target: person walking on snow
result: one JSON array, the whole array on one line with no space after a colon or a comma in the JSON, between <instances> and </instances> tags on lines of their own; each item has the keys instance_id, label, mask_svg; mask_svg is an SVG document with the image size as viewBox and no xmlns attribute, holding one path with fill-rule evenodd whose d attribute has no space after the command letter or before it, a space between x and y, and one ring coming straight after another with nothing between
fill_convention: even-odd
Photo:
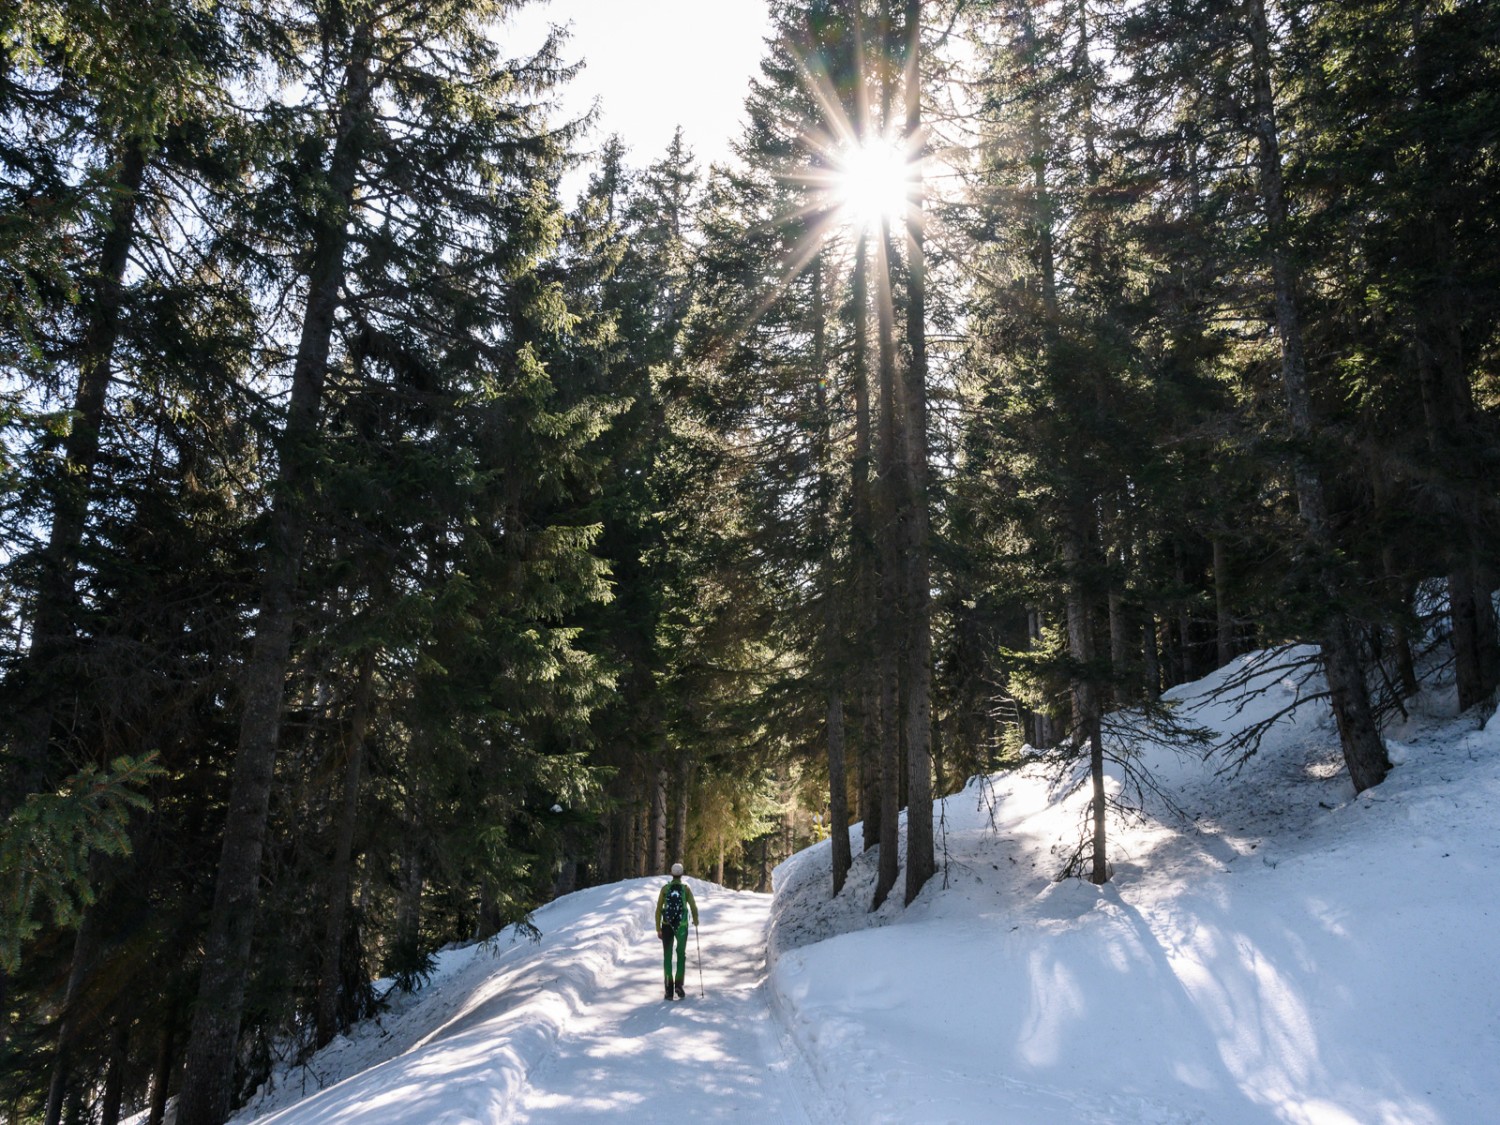
<instances>
[{"instance_id":1,"label":"person walking on snow","mask_svg":"<svg viewBox=\"0 0 1500 1125\"><path fill-rule=\"evenodd\" d=\"M672 879L660 889L655 916L656 928L664 946L665 999L675 999L685 997L684 983L687 938L690 912L692 925L696 927L699 919L697 907L691 889L682 881L683 867L681 863L673 863L671 870ZM676 944L676 963L674 976L672 958L674 940Z\"/></svg>"}]
</instances>

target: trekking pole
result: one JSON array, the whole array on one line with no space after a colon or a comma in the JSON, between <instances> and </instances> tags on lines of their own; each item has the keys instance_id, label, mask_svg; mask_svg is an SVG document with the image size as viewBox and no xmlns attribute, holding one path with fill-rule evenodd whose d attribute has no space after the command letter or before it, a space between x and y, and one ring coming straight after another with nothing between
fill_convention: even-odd
<instances>
[{"instance_id":1,"label":"trekking pole","mask_svg":"<svg viewBox=\"0 0 1500 1125\"><path fill-rule=\"evenodd\" d=\"M696 924L694 927L695 945L700 979L700 998L706 996L703 985L703 978L701 956L701 941L699 938L699 928Z\"/></svg>"}]
</instances>

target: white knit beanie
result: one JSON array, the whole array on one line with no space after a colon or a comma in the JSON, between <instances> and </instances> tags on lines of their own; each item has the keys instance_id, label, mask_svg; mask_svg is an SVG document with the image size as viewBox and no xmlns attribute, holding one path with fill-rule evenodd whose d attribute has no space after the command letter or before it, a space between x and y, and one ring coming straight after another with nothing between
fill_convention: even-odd
<instances>
[{"instance_id":1,"label":"white knit beanie","mask_svg":"<svg viewBox=\"0 0 1500 1125\"><path fill-rule=\"evenodd\" d=\"M674 863L671 868L671 874L675 877L680 877L683 873L683 865L680 863Z\"/></svg>"}]
</instances>

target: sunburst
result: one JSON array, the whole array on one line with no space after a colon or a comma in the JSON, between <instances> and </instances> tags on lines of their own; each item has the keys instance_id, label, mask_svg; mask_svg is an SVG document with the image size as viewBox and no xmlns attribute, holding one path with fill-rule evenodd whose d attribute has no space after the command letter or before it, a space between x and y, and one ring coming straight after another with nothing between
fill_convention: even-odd
<instances>
[{"instance_id":1,"label":"sunburst","mask_svg":"<svg viewBox=\"0 0 1500 1125\"><path fill-rule=\"evenodd\" d=\"M911 197L916 170L912 156L901 142L877 136L849 146L834 154L832 173L824 187L840 221L858 230L878 229L903 223Z\"/></svg>"}]
</instances>

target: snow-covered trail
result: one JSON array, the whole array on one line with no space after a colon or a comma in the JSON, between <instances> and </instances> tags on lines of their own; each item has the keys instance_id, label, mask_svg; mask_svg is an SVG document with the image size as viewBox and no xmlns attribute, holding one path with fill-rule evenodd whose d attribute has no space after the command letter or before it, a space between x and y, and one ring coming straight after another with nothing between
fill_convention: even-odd
<instances>
[{"instance_id":1,"label":"snow-covered trail","mask_svg":"<svg viewBox=\"0 0 1500 1125\"><path fill-rule=\"evenodd\" d=\"M651 929L659 879L638 879L565 897L537 912L542 941L501 942L493 951L463 950L408 1010L392 1012L351 1040L337 1041L318 1060L325 1081L347 1078L292 1104L301 1072L290 1072L258 1106L257 1125L490 1125L572 1123L606 1120L731 1120L809 1125L803 1098L816 1098L811 1078L767 1009L765 937L771 898L691 880L700 911L702 960L701 989L696 947L689 945L687 999L668 1002L662 997L661 944Z\"/></svg>"},{"instance_id":2,"label":"snow-covered trail","mask_svg":"<svg viewBox=\"0 0 1500 1125\"><path fill-rule=\"evenodd\" d=\"M686 999L668 1003L662 996L662 946L648 930L612 967L594 1005L574 1018L543 1065L531 1074L513 1120L518 1123L588 1122L602 1120L809 1122L789 1072L793 1068L767 1011L765 931L771 896L732 892L695 883L701 926L701 983L693 937L689 937ZM649 912L654 901L648 892L642 909Z\"/></svg>"}]
</instances>

